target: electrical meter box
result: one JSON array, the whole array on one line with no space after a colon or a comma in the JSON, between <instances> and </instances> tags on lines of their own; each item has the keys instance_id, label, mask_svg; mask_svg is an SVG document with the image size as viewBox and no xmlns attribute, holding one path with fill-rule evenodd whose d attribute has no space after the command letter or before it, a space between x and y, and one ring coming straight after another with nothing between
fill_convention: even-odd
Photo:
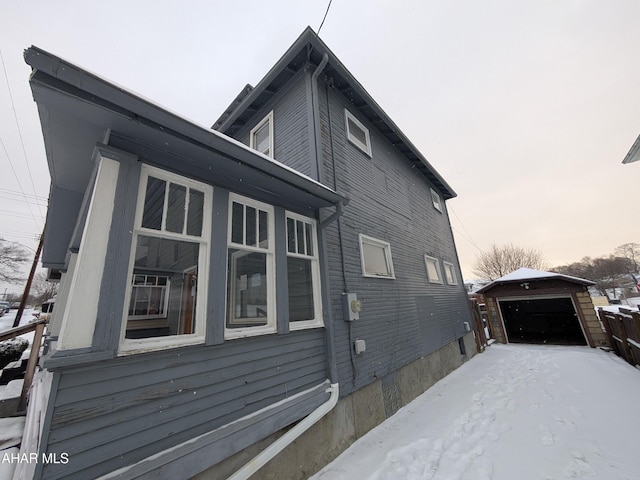
<instances>
[{"instance_id":1,"label":"electrical meter box","mask_svg":"<svg viewBox=\"0 0 640 480\"><path fill-rule=\"evenodd\" d=\"M343 305L345 320L351 322L359 319L359 314L362 308L362 304L360 300L358 300L356 293L342 293Z\"/></svg>"}]
</instances>

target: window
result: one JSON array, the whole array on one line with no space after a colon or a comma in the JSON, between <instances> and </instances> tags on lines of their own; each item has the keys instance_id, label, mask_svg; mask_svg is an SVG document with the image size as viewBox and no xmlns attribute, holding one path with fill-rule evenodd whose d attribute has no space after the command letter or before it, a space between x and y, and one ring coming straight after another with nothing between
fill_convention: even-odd
<instances>
[{"instance_id":1,"label":"window","mask_svg":"<svg viewBox=\"0 0 640 480\"><path fill-rule=\"evenodd\" d=\"M452 285L457 285L457 280L455 272L455 268L453 264L447 261L443 262L445 274L445 276L447 284Z\"/></svg>"},{"instance_id":2,"label":"window","mask_svg":"<svg viewBox=\"0 0 640 480\"><path fill-rule=\"evenodd\" d=\"M443 282L439 262L437 258L432 257L425 255L425 261L427 272L427 278L430 283L437 283L442 284Z\"/></svg>"},{"instance_id":3,"label":"window","mask_svg":"<svg viewBox=\"0 0 640 480\"><path fill-rule=\"evenodd\" d=\"M273 111L272 111L250 131L250 147L260 152L269 157L274 158L273 149L274 151L273 130Z\"/></svg>"},{"instance_id":4,"label":"window","mask_svg":"<svg viewBox=\"0 0 640 480\"><path fill-rule=\"evenodd\" d=\"M122 351L158 348L200 342L204 339L204 316L206 309L206 295L198 293L206 291L212 190L210 186L148 166L143 164L136 214L133 243L121 346Z\"/></svg>"},{"instance_id":5,"label":"window","mask_svg":"<svg viewBox=\"0 0 640 480\"><path fill-rule=\"evenodd\" d=\"M227 312L225 338L235 338L275 332L275 279L273 225L273 210L271 206L230 193L230 208L228 236Z\"/></svg>"},{"instance_id":6,"label":"window","mask_svg":"<svg viewBox=\"0 0 640 480\"><path fill-rule=\"evenodd\" d=\"M348 140L354 145L360 149L369 156L372 156L370 140L369 130L346 109L345 110L345 120L347 136Z\"/></svg>"},{"instance_id":7,"label":"window","mask_svg":"<svg viewBox=\"0 0 640 480\"><path fill-rule=\"evenodd\" d=\"M359 236L362 268L363 276L369 277L390 278L395 278L390 247L389 243L361 234Z\"/></svg>"},{"instance_id":8,"label":"window","mask_svg":"<svg viewBox=\"0 0 640 480\"><path fill-rule=\"evenodd\" d=\"M318 264L316 225L314 220L288 212L286 217L287 227L287 270L289 305L289 318L291 330L321 326L323 325L321 303L319 263Z\"/></svg>"},{"instance_id":9,"label":"window","mask_svg":"<svg viewBox=\"0 0 640 480\"><path fill-rule=\"evenodd\" d=\"M443 212L440 196L434 189L430 189L433 207L441 213Z\"/></svg>"}]
</instances>

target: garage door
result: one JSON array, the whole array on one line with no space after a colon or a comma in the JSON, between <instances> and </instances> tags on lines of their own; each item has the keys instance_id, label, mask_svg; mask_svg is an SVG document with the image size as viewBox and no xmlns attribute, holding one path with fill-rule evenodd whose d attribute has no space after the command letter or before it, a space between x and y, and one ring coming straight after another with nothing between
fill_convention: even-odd
<instances>
[{"instance_id":1,"label":"garage door","mask_svg":"<svg viewBox=\"0 0 640 480\"><path fill-rule=\"evenodd\" d=\"M578 316L570 298L549 298L545 299L505 300L498 301L504 322L509 343L542 343L572 345L587 345L586 341L580 325Z\"/></svg>"}]
</instances>

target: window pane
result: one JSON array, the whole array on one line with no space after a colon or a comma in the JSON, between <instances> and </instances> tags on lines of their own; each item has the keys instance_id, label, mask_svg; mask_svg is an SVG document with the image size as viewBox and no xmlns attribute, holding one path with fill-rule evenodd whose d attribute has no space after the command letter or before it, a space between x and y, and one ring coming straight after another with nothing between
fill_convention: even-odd
<instances>
[{"instance_id":1,"label":"window pane","mask_svg":"<svg viewBox=\"0 0 640 480\"><path fill-rule=\"evenodd\" d=\"M291 322L300 321L311 320L315 319L314 310L313 286L311 260L302 258L287 257L288 279L289 303L289 314Z\"/></svg>"},{"instance_id":2,"label":"window pane","mask_svg":"<svg viewBox=\"0 0 640 480\"><path fill-rule=\"evenodd\" d=\"M386 256L385 248L364 242L362 243L365 268L366 273L372 275L391 276Z\"/></svg>"},{"instance_id":3,"label":"window pane","mask_svg":"<svg viewBox=\"0 0 640 480\"><path fill-rule=\"evenodd\" d=\"M295 229L295 220L291 219L292 218L287 218L287 251L292 253L296 252Z\"/></svg>"},{"instance_id":4,"label":"window pane","mask_svg":"<svg viewBox=\"0 0 640 480\"><path fill-rule=\"evenodd\" d=\"M245 244L249 246L257 246L256 227L256 209L250 206L246 206L246 242Z\"/></svg>"},{"instance_id":5,"label":"window pane","mask_svg":"<svg viewBox=\"0 0 640 480\"><path fill-rule=\"evenodd\" d=\"M312 256L314 256L313 246L312 239L312 228L311 224L305 223L305 234L307 255Z\"/></svg>"},{"instance_id":6,"label":"window pane","mask_svg":"<svg viewBox=\"0 0 640 480\"><path fill-rule=\"evenodd\" d=\"M198 190L190 189L189 192L189 202L187 222L187 235L198 236L202 236L203 209L204 207L204 193Z\"/></svg>"},{"instance_id":7,"label":"window pane","mask_svg":"<svg viewBox=\"0 0 640 480\"><path fill-rule=\"evenodd\" d=\"M244 244L244 205L234 202L233 201L232 208L232 213L231 242L239 244Z\"/></svg>"},{"instance_id":8,"label":"window pane","mask_svg":"<svg viewBox=\"0 0 640 480\"><path fill-rule=\"evenodd\" d=\"M303 222L299 221L296 221L296 230L297 244L298 244L297 248L297 252L301 254L305 254L305 243L304 226Z\"/></svg>"},{"instance_id":9,"label":"window pane","mask_svg":"<svg viewBox=\"0 0 640 480\"><path fill-rule=\"evenodd\" d=\"M270 155L269 149L270 145L269 132L269 122L266 122L261 128L254 133L254 148L260 152L264 153L266 155Z\"/></svg>"},{"instance_id":10,"label":"window pane","mask_svg":"<svg viewBox=\"0 0 640 480\"><path fill-rule=\"evenodd\" d=\"M229 249L228 262L228 301L227 328L233 328L266 325L268 312L267 291L267 257L265 253L255 252L248 252L236 249Z\"/></svg>"},{"instance_id":11,"label":"window pane","mask_svg":"<svg viewBox=\"0 0 640 480\"><path fill-rule=\"evenodd\" d=\"M350 119L348 121L348 126L350 135L365 146L367 145L367 140L365 131L364 131Z\"/></svg>"},{"instance_id":12,"label":"window pane","mask_svg":"<svg viewBox=\"0 0 640 480\"><path fill-rule=\"evenodd\" d=\"M171 183L170 182L166 221L166 230L172 232L183 233L184 227L186 196L186 187L181 185Z\"/></svg>"},{"instance_id":13,"label":"window pane","mask_svg":"<svg viewBox=\"0 0 640 480\"><path fill-rule=\"evenodd\" d=\"M430 281L441 281L436 261L431 259L427 259L427 269L428 277Z\"/></svg>"},{"instance_id":14,"label":"window pane","mask_svg":"<svg viewBox=\"0 0 640 480\"><path fill-rule=\"evenodd\" d=\"M157 238L139 235L135 246L134 280L135 284L132 288L130 306L130 316L127 323L126 338L143 338L194 333L197 289L197 278L196 273L199 256L199 244L190 242ZM152 283L158 285L164 284L164 286L152 286ZM153 280L150 284L147 279Z\"/></svg>"},{"instance_id":15,"label":"window pane","mask_svg":"<svg viewBox=\"0 0 640 480\"><path fill-rule=\"evenodd\" d=\"M260 210L259 213L259 246L262 248L269 248L268 235L268 212Z\"/></svg>"},{"instance_id":16,"label":"window pane","mask_svg":"<svg viewBox=\"0 0 640 480\"><path fill-rule=\"evenodd\" d=\"M166 181L149 176L148 178L145 196L145 200L142 219L142 227L157 230L161 230L165 195Z\"/></svg>"}]
</instances>

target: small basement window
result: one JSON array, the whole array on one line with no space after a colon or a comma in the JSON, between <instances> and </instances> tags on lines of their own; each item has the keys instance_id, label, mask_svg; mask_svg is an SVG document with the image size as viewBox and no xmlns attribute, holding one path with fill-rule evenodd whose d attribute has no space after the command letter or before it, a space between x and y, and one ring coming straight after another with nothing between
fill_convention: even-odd
<instances>
[{"instance_id":1,"label":"small basement window","mask_svg":"<svg viewBox=\"0 0 640 480\"><path fill-rule=\"evenodd\" d=\"M430 283L434 283L443 284L443 280L438 259L436 258L425 255L425 261L427 272L427 278Z\"/></svg>"},{"instance_id":2,"label":"small basement window","mask_svg":"<svg viewBox=\"0 0 640 480\"><path fill-rule=\"evenodd\" d=\"M363 276L368 277L388 278L393 279L395 278L394 270L392 260L390 243L361 234L359 236L361 257L361 261Z\"/></svg>"},{"instance_id":3,"label":"small basement window","mask_svg":"<svg viewBox=\"0 0 640 480\"><path fill-rule=\"evenodd\" d=\"M448 285L457 285L457 280L455 272L455 268L453 264L447 261L443 262L446 280Z\"/></svg>"},{"instance_id":4,"label":"small basement window","mask_svg":"<svg viewBox=\"0 0 640 480\"><path fill-rule=\"evenodd\" d=\"M269 157L274 158L273 149L274 151L273 118L273 111L272 111L252 129L250 133L250 147Z\"/></svg>"},{"instance_id":5,"label":"small basement window","mask_svg":"<svg viewBox=\"0 0 640 480\"><path fill-rule=\"evenodd\" d=\"M372 155L369 131L357 118L346 109L345 110L345 120L347 136L348 140L354 145L360 149L370 157Z\"/></svg>"}]
</instances>

